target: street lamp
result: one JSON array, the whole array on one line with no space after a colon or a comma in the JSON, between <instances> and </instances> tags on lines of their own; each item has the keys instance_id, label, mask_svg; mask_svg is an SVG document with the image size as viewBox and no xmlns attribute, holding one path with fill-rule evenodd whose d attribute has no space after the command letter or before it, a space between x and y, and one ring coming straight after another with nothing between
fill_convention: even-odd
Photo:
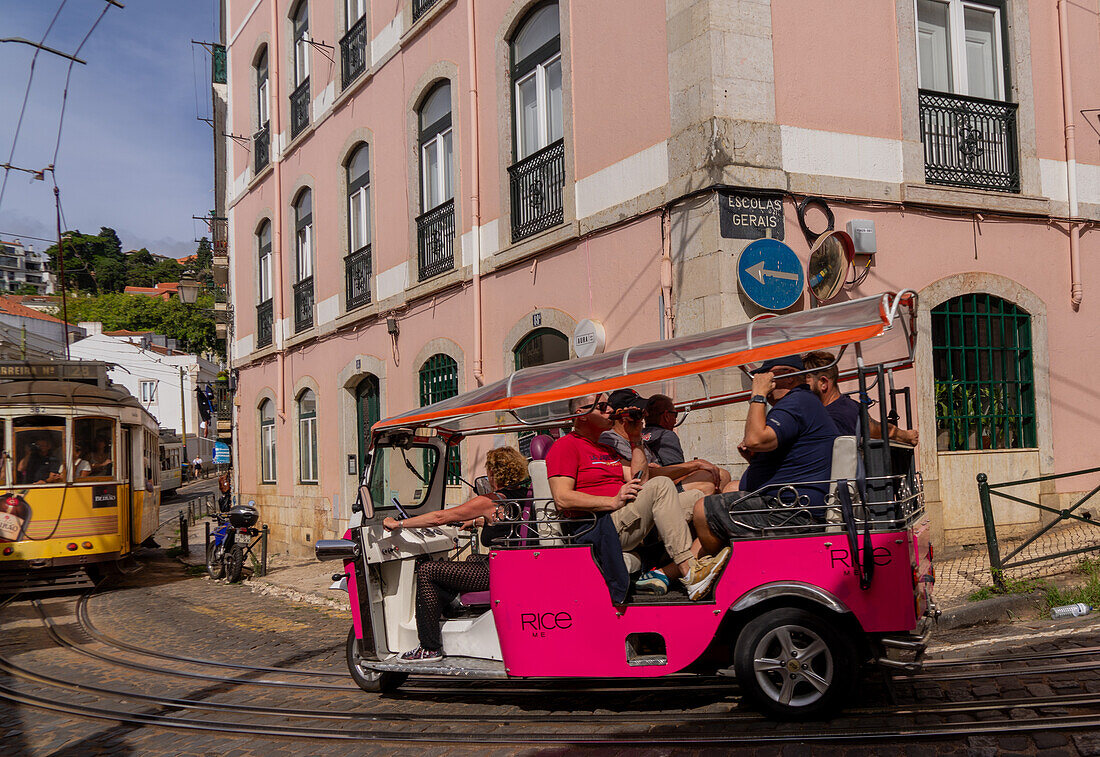
<instances>
[{"instance_id":1,"label":"street lamp","mask_svg":"<svg viewBox=\"0 0 1100 757\"><path fill-rule=\"evenodd\" d=\"M196 303L200 288L199 282L193 279L181 279L178 284L178 292L181 302L185 304L194 304Z\"/></svg>"}]
</instances>

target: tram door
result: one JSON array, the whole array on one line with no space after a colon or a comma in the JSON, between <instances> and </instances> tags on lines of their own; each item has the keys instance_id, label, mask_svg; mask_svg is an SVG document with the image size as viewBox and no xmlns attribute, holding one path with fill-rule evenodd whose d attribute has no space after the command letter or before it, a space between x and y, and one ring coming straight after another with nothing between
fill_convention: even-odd
<instances>
[{"instance_id":1,"label":"tram door","mask_svg":"<svg viewBox=\"0 0 1100 757\"><path fill-rule=\"evenodd\" d=\"M121 450L117 456L119 467L119 479L126 492L126 497L119 497L119 509L120 531L124 541L122 548L123 555L131 551L133 540L133 516L136 493L134 483L131 476L131 472L134 468L131 461L134 434L131 427L122 426Z\"/></svg>"}]
</instances>

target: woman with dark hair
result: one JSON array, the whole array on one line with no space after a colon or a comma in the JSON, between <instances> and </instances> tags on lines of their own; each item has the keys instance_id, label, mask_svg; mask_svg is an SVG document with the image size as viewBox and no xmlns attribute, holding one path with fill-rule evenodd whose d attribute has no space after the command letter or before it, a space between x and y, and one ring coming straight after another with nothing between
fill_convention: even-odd
<instances>
[{"instance_id":1,"label":"woman with dark hair","mask_svg":"<svg viewBox=\"0 0 1100 757\"><path fill-rule=\"evenodd\" d=\"M502 501L527 499L529 487L526 458L512 446L490 450L486 460L486 471L492 491L489 495L479 495L456 507L439 510L399 521L389 516L382 521L385 529L393 531L403 528L417 528L459 523L485 524L480 538L485 546L492 546L492 541L510 533L510 526L495 523L501 518L499 508ZM421 562L417 568L416 613L419 647L400 655L403 662L425 662L438 661L443 657L440 621L442 610L460 593L489 590L489 562L480 555L464 561L445 560Z\"/></svg>"}]
</instances>

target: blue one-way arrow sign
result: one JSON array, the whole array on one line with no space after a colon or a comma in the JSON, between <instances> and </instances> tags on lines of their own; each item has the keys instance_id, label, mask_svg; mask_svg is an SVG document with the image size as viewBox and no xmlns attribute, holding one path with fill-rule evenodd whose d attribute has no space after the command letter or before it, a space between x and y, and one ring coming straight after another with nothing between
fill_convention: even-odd
<instances>
[{"instance_id":1,"label":"blue one-way arrow sign","mask_svg":"<svg viewBox=\"0 0 1100 757\"><path fill-rule=\"evenodd\" d=\"M739 285L747 297L758 306L770 310L783 310L795 304L801 296L805 281L802 264L789 246L774 239L767 238L758 240L748 245L739 256L737 265Z\"/></svg>"}]
</instances>

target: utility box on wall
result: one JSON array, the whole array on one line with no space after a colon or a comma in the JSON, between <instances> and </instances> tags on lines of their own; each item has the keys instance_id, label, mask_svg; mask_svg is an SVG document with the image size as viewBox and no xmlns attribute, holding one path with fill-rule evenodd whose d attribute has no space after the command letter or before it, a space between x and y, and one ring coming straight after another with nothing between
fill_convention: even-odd
<instances>
[{"instance_id":1,"label":"utility box on wall","mask_svg":"<svg viewBox=\"0 0 1100 757\"><path fill-rule=\"evenodd\" d=\"M877 246L875 224L873 220L857 220L849 220L846 225L846 230L853 241L855 254L873 256L877 251Z\"/></svg>"}]
</instances>

